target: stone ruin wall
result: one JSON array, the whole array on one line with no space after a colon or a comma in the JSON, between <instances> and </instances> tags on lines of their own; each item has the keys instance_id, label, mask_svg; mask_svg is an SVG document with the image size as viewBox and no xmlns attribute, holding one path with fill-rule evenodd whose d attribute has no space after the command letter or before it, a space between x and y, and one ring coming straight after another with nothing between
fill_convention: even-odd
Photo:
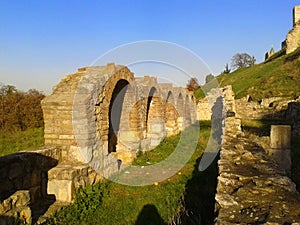
<instances>
[{"instance_id":1,"label":"stone ruin wall","mask_svg":"<svg viewBox=\"0 0 300 225\"><path fill-rule=\"evenodd\" d=\"M292 133L294 137L300 136L300 98L292 99L293 98L275 97L267 98L260 100L253 100L250 95L243 98L235 100L236 116L243 120L266 120L279 121L283 122L292 126ZM211 110L211 106L214 105L207 100L210 98L212 103L214 98L213 98L211 93L208 93L207 97L200 100L197 104L197 116L198 120L211 120L212 111Z\"/></svg>"},{"instance_id":2,"label":"stone ruin wall","mask_svg":"<svg viewBox=\"0 0 300 225\"><path fill-rule=\"evenodd\" d=\"M45 143L51 145L62 146L64 159L92 164L102 175L107 176L118 171L117 160L122 160L123 163L130 163L138 151L144 151L154 148L167 135L173 135L196 121L195 103L194 96L183 88L175 88L170 84L159 84L154 77L135 78L128 68L111 64L104 67L90 67L79 69L77 73L65 77L54 89L53 94L45 98L42 103L45 125ZM111 107L113 98L120 102ZM121 93L116 93L115 89L120 89ZM115 123L118 131L114 130ZM109 114L115 112L113 116Z\"/></svg>"},{"instance_id":3,"label":"stone ruin wall","mask_svg":"<svg viewBox=\"0 0 300 225\"><path fill-rule=\"evenodd\" d=\"M215 210L217 215L216 224L298 224L300 221L300 194L296 191L295 184L286 175L288 170L287 165L282 165L282 159L287 157L289 153L288 149L273 149L272 143L276 145L280 144L279 139L270 143L270 139L265 137L259 137L243 133L241 126L241 119L237 117L238 113L234 109L235 100L231 100L228 107L226 109L225 127L220 154L220 158L218 162L219 174L218 179ZM226 98L224 98L224 104L227 105ZM278 158L278 150L282 156ZM285 130L282 135L287 135ZM274 137L277 138L277 132ZM281 141L289 139L280 139ZM277 155L273 155L275 151ZM281 129L281 127L276 128Z\"/></svg>"},{"instance_id":4,"label":"stone ruin wall","mask_svg":"<svg viewBox=\"0 0 300 225\"><path fill-rule=\"evenodd\" d=\"M295 6L293 10L293 26L292 30L290 30L286 37L285 43L284 45L286 48L286 53L288 54L294 51L298 48L300 47L300 6Z\"/></svg>"}]
</instances>

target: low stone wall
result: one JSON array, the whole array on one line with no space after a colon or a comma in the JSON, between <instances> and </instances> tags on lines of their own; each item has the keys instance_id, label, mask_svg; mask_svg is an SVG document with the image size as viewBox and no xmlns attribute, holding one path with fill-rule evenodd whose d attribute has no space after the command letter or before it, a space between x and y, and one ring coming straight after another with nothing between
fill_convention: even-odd
<instances>
[{"instance_id":1,"label":"low stone wall","mask_svg":"<svg viewBox=\"0 0 300 225\"><path fill-rule=\"evenodd\" d=\"M57 165L61 160L61 150L56 147L45 148L33 151L20 152L18 153L6 156L0 158L0 217L9 217L18 215L25 218L25 222L31 222L31 215L29 205L34 203L47 196L48 171ZM1 224L5 223L3 218Z\"/></svg>"},{"instance_id":2,"label":"low stone wall","mask_svg":"<svg viewBox=\"0 0 300 225\"><path fill-rule=\"evenodd\" d=\"M236 111L239 118L244 119L256 119L277 120L282 120L285 118L287 107L288 109L288 103L292 101L291 99L279 97L275 97L263 99L259 101L256 101L252 100L250 96L248 96L241 99L235 100L236 104Z\"/></svg>"}]
</instances>

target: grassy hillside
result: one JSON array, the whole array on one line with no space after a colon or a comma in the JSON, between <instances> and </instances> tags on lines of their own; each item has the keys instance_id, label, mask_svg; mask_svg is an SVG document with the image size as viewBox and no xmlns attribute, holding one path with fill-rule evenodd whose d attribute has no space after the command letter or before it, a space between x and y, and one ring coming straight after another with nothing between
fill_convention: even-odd
<instances>
[{"instance_id":1,"label":"grassy hillside","mask_svg":"<svg viewBox=\"0 0 300 225\"><path fill-rule=\"evenodd\" d=\"M232 85L234 91L237 99L250 95L255 99L278 96L291 97L299 96L300 94L300 48L289 55L285 55L283 50L276 53L267 61L247 68L243 68L228 74L223 74L217 77L218 80L221 86ZM197 90L195 94L197 97L201 97L201 91Z\"/></svg>"}]
</instances>

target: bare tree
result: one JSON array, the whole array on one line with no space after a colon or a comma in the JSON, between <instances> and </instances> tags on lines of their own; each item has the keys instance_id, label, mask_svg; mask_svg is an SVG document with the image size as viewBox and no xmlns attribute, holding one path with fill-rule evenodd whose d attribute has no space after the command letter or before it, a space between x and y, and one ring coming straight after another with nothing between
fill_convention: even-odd
<instances>
[{"instance_id":1,"label":"bare tree","mask_svg":"<svg viewBox=\"0 0 300 225\"><path fill-rule=\"evenodd\" d=\"M254 56L250 56L249 54L245 53L238 53L234 55L231 60L231 66L234 70L237 69L253 66L255 64L256 60Z\"/></svg>"}]
</instances>

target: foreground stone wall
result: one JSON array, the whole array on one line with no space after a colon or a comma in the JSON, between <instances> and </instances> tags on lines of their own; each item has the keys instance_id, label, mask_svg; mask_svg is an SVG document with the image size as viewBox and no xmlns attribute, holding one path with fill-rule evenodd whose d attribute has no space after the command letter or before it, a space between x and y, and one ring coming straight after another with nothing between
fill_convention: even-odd
<instances>
[{"instance_id":1,"label":"foreground stone wall","mask_svg":"<svg viewBox=\"0 0 300 225\"><path fill-rule=\"evenodd\" d=\"M41 200L46 198L48 195L47 191L48 173L49 170L54 167L62 160L61 155L61 149L54 147L43 148L39 150L22 152L2 157L0 157L0 223L5 225L3 217L16 217L17 215L24 219L27 223L31 222L31 206Z\"/></svg>"},{"instance_id":2,"label":"foreground stone wall","mask_svg":"<svg viewBox=\"0 0 300 225\"><path fill-rule=\"evenodd\" d=\"M269 138L252 136L247 136L242 132L241 125L241 120L235 116L235 113L231 111L225 120L225 132L223 136L220 158L218 162L219 173L216 198L216 224L290 224L294 223L296 224L300 222L300 194L296 191L295 184L285 175L285 171L270 158L267 154L270 143Z\"/></svg>"}]
</instances>

